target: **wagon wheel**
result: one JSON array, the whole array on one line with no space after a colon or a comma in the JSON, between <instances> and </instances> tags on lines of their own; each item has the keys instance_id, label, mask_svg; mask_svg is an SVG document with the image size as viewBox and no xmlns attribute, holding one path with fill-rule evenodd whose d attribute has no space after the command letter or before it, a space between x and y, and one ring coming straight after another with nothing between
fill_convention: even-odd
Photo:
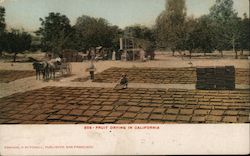
<instances>
[{"instance_id":1,"label":"wagon wheel","mask_svg":"<svg viewBox=\"0 0 250 156\"><path fill-rule=\"evenodd\" d=\"M72 66L69 62L68 64L67 62L66 67L67 74L71 74L72 70Z\"/></svg>"},{"instance_id":2,"label":"wagon wheel","mask_svg":"<svg viewBox=\"0 0 250 156\"><path fill-rule=\"evenodd\" d=\"M59 67L59 71L63 77L64 74L64 70L63 65L60 65Z\"/></svg>"}]
</instances>

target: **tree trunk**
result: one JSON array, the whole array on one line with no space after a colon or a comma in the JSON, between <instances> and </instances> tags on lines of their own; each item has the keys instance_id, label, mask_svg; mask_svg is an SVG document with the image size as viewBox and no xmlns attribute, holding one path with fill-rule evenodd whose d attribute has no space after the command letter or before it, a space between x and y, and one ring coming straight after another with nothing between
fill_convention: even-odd
<instances>
[{"instance_id":1,"label":"tree trunk","mask_svg":"<svg viewBox=\"0 0 250 156\"><path fill-rule=\"evenodd\" d=\"M0 51L0 57L2 57L2 51Z\"/></svg>"},{"instance_id":2,"label":"tree trunk","mask_svg":"<svg viewBox=\"0 0 250 156\"><path fill-rule=\"evenodd\" d=\"M189 53L189 57L191 60L192 54L192 50L190 50Z\"/></svg>"},{"instance_id":3,"label":"tree trunk","mask_svg":"<svg viewBox=\"0 0 250 156\"><path fill-rule=\"evenodd\" d=\"M238 53L236 49L235 52L235 59L238 59Z\"/></svg>"},{"instance_id":4,"label":"tree trunk","mask_svg":"<svg viewBox=\"0 0 250 156\"><path fill-rule=\"evenodd\" d=\"M243 49L241 49L241 54L239 55L243 56Z\"/></svg>"},{"instance_id":5,"label":"tree trunk","mask_svg":"<svg viewBox=\"0 0 250 156\"><path fill-rule=\"evenodd\" d=\"M234 36L233 34L232 44L233 48L233 52L234 50L237 54L235 47L235 41Z\"/></svg>"},{"instance_id":6,"label":"tree trunk","mask_svg":"<svg viewBox=\"0 0 250 156\"><path fill-rule=\"evenodd\" d=\"M175 52L175 50L172 50L172 56L174 56Z\"/></svg>"},{"instance_id":7,"label":"tree trunk","mask_svg":"<svg viewBox=\"0 0 250 156\"><path fill-rule=\"evenodd\" d=\"M223 56L223 51L221 51L223 50L219 51L221 55L222 58Z\"/></svg>"},{"instance_id":8,"label":"tree trunk","mask_svg":"<svg viewBox=\"0 0 250 156\"><path fill-rule=\"evenodd\" d=\"M16 59L17 53L14 53L13 60L13 62L16 62Z\"/></svg>"},{"instance_id":9,"label":"tree trunk","mask_svg":"<svg viewBox=\"0 0 250 156\"><path fill-rule=\"evenodd\" d=\"M179 51L180 56L181 54L181 58L183 61L183 55L181 51Z\"/></svg>"}]
</instances>

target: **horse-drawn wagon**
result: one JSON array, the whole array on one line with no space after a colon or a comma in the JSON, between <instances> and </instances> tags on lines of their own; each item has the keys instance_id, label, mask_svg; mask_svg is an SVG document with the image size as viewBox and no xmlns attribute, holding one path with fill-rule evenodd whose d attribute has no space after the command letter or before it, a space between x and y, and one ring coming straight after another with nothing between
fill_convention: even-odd
<instances>
[{"instance_id":1,"label":"horse-drawn wagon","mask_svg":"<svg viewBox=\"0 0 250 156\"><path fill-rule=\"evenodd\" d=\"M47 61L43 61L37 62L39 61L33 62L33 69L35 69L36 73L36 79L40 79L41 74L42 75L44 80L47 80L52 78L55 79L56 75L56 73L60 73L61 76L67 75L71 74L72 68L71 64L64 58L60 59L59 57L55 59L51 59Z\"/></svg>"}]
</instances>

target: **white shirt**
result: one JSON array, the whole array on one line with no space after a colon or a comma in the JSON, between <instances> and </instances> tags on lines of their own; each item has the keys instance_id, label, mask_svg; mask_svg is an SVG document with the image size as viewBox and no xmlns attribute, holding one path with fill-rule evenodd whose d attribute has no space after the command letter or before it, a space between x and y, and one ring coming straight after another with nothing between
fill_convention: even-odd
<instances>
[{"instance_id":1,"label":"white shirt","mask_svg":"<svg viewBox=\"0 0 250 156\"><path fill-rule=\"evenodd\" d=\"M61 58L59 57L58 56L55 60L59 62L61 62Z\"/></svg>"}]
</instances>

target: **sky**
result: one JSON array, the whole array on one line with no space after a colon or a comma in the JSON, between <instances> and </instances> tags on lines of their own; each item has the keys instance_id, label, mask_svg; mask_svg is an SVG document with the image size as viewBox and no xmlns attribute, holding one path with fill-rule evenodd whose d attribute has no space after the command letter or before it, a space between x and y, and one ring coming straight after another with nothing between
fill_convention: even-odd
<instances>
[{"instance_id":1,"label":"sky","mask_svg":"<svg viewBox=\"0 0 250 156\"><path fill-rule=\"evenodd\" d=\"M122 28L132 25L139 24L148 26L152 26L155 22L156 17L165 9L165 0L0 0L0 5L5 7L6 11L6 21L8 28L22 28L27 31L34 31L38 29L41 23L40 24L39 18L43 18L47 16L51 12L59 12L67 16L70 20L72 25L75 25L76 19L82 15L87 15L97 17L101 17L106 19L113 25L117 25ZM215 0L186 0L187 10L188 17L192 15L196 17L209 13L209 8L214 4ZM249 0L234 0L234 8L238 13L239 16L241 16L245 13L249 14Z\"/></svg>"}]
</instances>

